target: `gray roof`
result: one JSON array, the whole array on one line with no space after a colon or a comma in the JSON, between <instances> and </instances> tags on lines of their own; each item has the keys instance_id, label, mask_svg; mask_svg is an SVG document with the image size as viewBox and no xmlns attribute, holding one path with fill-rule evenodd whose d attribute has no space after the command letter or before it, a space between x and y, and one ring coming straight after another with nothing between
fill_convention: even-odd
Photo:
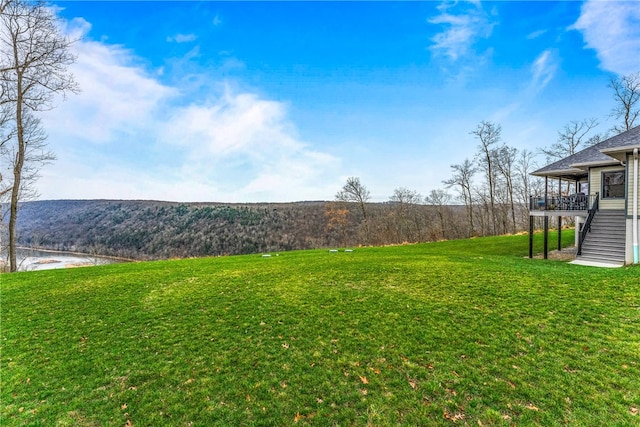
<instances>
[{"instance_id":1,"label":"gray roof","mask_svg":"<svg viewBox=\"0 0 640 427\"><path fill-rule=\"evenodd\" d=\"M533 172L532 175L540 176L559 177L567 177L578 178L587 175L587 170L580 168L590 165L614 165L621 162L613 157L602 152L633 150L633 148L640 147L640 126L631 129L555 162Z\"/></svg>"}]
</instances>

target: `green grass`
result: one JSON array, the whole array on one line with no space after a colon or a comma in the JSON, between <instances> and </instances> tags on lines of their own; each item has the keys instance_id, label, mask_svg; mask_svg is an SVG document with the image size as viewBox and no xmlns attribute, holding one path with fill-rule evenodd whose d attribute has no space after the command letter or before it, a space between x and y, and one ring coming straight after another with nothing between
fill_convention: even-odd
<instances>
[{"instance_id":1,"label":"green grass","mask_svg":"<svg viewBox=\"0 0 640 427\"><path fill-rule=\"evenodd\" d=\"M462 425L619 426L640 425L640 274L640 268L603 269L569 265L560 261L526 259L528 236L510 236L394 247L356 249L353 253L320 251L289 252L268 258L248 256L141 263L1 275L1 425L71 426L306 425ZM563 233L568 243L574 234Z\"/></svg>"}]
</instances>

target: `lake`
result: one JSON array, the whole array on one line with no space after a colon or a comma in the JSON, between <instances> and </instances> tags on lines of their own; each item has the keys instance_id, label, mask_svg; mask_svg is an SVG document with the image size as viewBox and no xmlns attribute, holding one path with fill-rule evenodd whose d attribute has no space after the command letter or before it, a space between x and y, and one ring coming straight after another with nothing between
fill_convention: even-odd
<instances>
[{"instance_id":1,"label":"lake","mask_svg":"<svg viewBox=\"0 0 640 427\"><path fill-rule=\"evenodd\" d=\"M92 266L122 262L121 260L105 257L65 252L35 250L20 248L16 252L19 267L18 271L30 271L52 269ZM7 260L6 252L2 252L1 262Z\"/></svg>"}]
</instances>

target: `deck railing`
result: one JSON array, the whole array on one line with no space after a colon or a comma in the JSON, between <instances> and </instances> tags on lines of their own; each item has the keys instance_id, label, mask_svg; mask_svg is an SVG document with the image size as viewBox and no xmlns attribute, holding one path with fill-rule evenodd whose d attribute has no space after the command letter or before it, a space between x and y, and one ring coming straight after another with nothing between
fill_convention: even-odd
<instances>
[{"instance_id":1,"label":"deck railing","mask_svg":"<svg viewBox=\"0 0 640 427\"><path fill-rule=\"evenodd\" d=\"M591 227L591 223L595 214L598 209L599 199L599 193L596 193L592 206L589 210L589 213L580 231L577 251L577 255L581 255L582 250L582 246L588 232L590 232Z\"/></svg>"},{"instance_id":2,"label":"deck railing","mask_svg":"<svg viewBox=\"0 0 640 427\"><path fill-rule=\"evenodd\" d=\"M553 195L545 197L543 196L531 196L529 209L532 211L586 211L591 209L597 199L597 195L590 195L588 196L582 193L576 193L578 194L564 195Z\"/></svg>"}]
</instances>

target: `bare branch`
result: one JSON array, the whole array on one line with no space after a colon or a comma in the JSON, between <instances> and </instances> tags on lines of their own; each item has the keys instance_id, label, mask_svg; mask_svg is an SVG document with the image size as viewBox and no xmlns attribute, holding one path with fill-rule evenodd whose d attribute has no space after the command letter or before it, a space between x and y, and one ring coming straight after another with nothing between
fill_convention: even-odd
<instances>
[{"instance_id":1,"label":"bare branch","mask_svg":"<svg viewBox=\"0 0 640 427\"><path fill-rule=\"evenodd\" d=\"M359 177L349 177L346 183L340 191L335 196L337 201L348 202L354 202L358 204L364 219L366 220L366 212L365 205L370 199L370 192L360 181Z\"/></svg>"},{"instance_id":2,"label":"bare branch","mask_svg":"<svg viewBox=\"0 0 640 427\"><path fill-rule=\"evenodd\" d=\"M335 195L336 201L356 203L362 216L363 225L364 225L365 238L369 240L369 227L367 217L366 203L370 200L370 192L360 181L359 177L349 177L346 183L340 191Z\"/></svg>"},{"instance_id":3,"label":"bare branch","mask_svg":"<svg viewBox=\"0 0 640 427\"><path fill-rule=\"evenodd\" d=\"M490 122L482 121L472 133L480 142L477 156L480 166L484 169L487 181L489 191L490 207L490 216L492 221L493 233L496 233L495 203L496 173L494 166L496 154L496 150L493 146L501 141L501 126Z\"/></svg>"},{"instance_id":4,"label":"bare branch","mask_svg":"<svg viewBox=\"0 0 640 427\"><path fill-rule=\"evenodd\" d=\"M640 72L636 72L619 78L611 77L608 87L614 90L614 99L616 103L611 113L611 117L621 121L621 123L614 126L612 130L619 134L632 128L636 125L636 121L640 115Z\"/></svg>"},{"instance_id":5,"label":"bare branch","mask_svg":"<svg viewBox=\"0 0 640 427\"><path fill-rule=\"evenodd\" d=\"M598 120L594 118L591 118L580 121L572 121L565 125L562 131L558 131L558 140L548 148L544 148L539 150L550 159L560 159L574 154L582 149L601 141L603 136L597 135L587 138L586 137L593 129L599 125Z\"/></svg>"},{"instance_id":6,"label":"bare branch","mask_svg":"<svg viewBox=\"0 0 640 427\"><path fill-rule=\"evenodd\" d=\"M473 208L472 187L473 177L477 171L476 168L470 160L466 159L462 164L451 165L451 168L454 173L453 177L442 182L448 188L457 187L460 197L463 201L467 209L467 213L469 228L468 235L472 236L474 231L473 218Z\"/></svg>"}]
</instances>

